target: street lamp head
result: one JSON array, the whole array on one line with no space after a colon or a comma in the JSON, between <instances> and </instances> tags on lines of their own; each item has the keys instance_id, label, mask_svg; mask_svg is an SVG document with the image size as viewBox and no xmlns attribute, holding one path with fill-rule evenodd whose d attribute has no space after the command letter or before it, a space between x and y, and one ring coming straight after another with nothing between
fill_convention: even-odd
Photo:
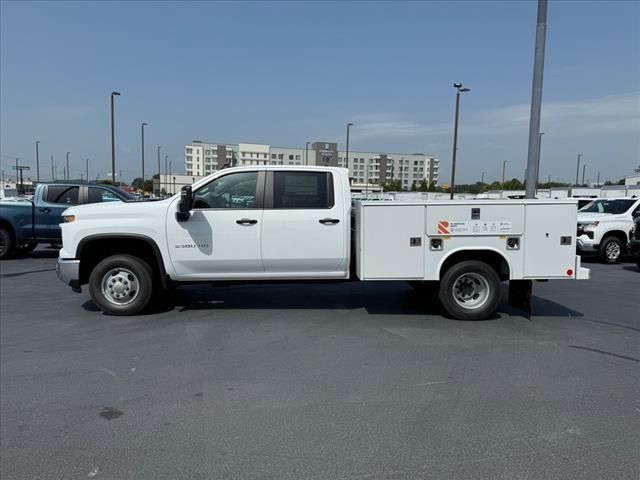
<instances>
[{"instance_id":1,"label":"street lamp head","mask_svg":"<svg viewBox=\"0 0 640 480\"><path fill-rule=\"evenodd\" d=\"M459 91L462 92L468 92L471 90L468 88L460 88Z\"/></svg>"},{"instance_id":2,"label":"street lamp head","mask_svg":"<svg viewBox=\"0 0 640 480\"><path fill-rule=\"evenodd\" d=\"M142 122L141 126L142 125L143 126L147 126L148 124L146 122Z\"/></svg>"},{"instance_id":3,"label":"street lamp head","mask_svg":"<svg viewBox=\"0 0 640 480\"><path fill-rule=\"evenodd\" d=\"M353 126L353 123L347 123L347 127Z\"/></svg>"},{"instance_id":4,"label":"street lamp head","mask_svg":"<svg viewBox=\"0 0 640 480\"><path fill-rule=\"evenodd\" d=\"M114 91L110 93L112 94L110 95L115 96L120 96L120 93L115 91Z\"/></svg>"},{"instance_id":5,"label":"street lamp head","mask_svg":"<svg viewBox=\"0 0 640 480\"><path fill-rule=\"evenodd\" d=\"M461 88L462 86L462 84L457 82L453 84L454 88Z\"/></svg>"}]
</instances>

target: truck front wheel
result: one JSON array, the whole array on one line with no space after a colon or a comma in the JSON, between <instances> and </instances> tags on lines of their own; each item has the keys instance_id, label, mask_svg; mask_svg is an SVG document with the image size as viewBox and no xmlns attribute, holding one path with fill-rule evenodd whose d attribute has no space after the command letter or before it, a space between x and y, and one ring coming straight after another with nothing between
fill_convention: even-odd
<instances>
[{"instance_id":1,"label":"truck front wheel","mask_svg":"<svg viewBox=\"0 0 640 480\"><path fill-rule=\"evenodd\" d=\"M145 308L151 299L153 291L153 271L147 263L139 258L129 255L115 255L106 258L99 262L91 272L89 280L89 289L92 300L104 313L111 315L135 315Z\"/></svg>"},{"instance_id":2,"label":"truck front wheel","mask_svg":"<svg viewBox=\"0 0 640 480\"><path fill-rule=\"evenodd\" d=\"M13 250L14 246L13 239L11 233L5 228L0 228L0 259L4 259L10 256Z\"/></svg>"},{"instance_id":3,"label":"truck front wheel","mask_svg":"<svg viewBox=\"0 0 640 480\"><path fill-rule=\"evenodd\" d=\"M461 320L479 320L486 319L495 312L501 297L500 280L495 270L486 263L478 261L464 261L450 267L444 274L440 282L439 295L440 302L445 310L451 317Z\"/></svg>"},{"instance_id":4,"label":"truck front wheel","mask_svg":"<svg viewBox=\"0 0 640 480\"><path fill-rule=\"evenodd\" d=\"M609 236L604 239L601 244L599 250L599 255L602 261L609 264L617 263L620 259L623 253L623 243L618 237L614 236Z\"/></svg>"}]
</instances>

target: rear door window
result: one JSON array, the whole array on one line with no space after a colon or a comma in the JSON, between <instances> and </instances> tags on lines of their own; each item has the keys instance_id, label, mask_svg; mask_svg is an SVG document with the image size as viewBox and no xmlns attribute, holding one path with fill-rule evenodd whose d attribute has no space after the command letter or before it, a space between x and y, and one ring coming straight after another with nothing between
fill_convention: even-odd
<instances>
[{"instance_id":1,"label":"rear door window","mask_svg":"<svg viewBox=\"0 0 640 480\"><path fill-rule=\"evenodd\" d=\"M78 204L79 186L69 186L49 185L47 189L45 201L49 203L59 204L74 205Z\"/></svg>"},{"instance_id":2,"label":"rear door window","mask_svg":"<svg viewBox=\"0 0 640 480\"><path fill-rule=\"evenodd\" d=\"M308 172L274 171L273 187L274 191L273 200L273 208L278 209L328 209L334 206L334 198L332 184L332 176L330 172Z\"/></svg>"},{"instance_id":3,"label":"rear door window","mask_svg":"<svg viewBox=\"0 0 640 480\"><path fill-rule=\"evenodd\" d=\"M106 189L101 188L97 187L89 187L88 192L88 203L100 203L105 202L120 201L121 199L112 192Z\"/></svg>"}]
</instances>

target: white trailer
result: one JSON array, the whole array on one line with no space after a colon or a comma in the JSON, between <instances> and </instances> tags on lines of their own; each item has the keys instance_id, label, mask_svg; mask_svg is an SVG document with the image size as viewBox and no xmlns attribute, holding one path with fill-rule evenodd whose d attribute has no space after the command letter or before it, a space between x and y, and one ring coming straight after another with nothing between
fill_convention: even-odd
<instances>
[{"instance_id":1,"label":"white trailer","mask_svg":"<svg viewBox=\"0 0 640 480\"><path fill-rule=\"evenodd\" d=\"M516 200L396 201L352 200L347 169L326 167L257 166L225 169L184 188L181 195L160 202L70 207L64 214L63 245L58 261L59 277L77 291L87 283L94 302L106 313L124 315L137 313L149 303L153 288L187 282L314 280L407 281L421 289L432 290L448 314L459 319L483 319L494 313L501 296L500 282L510 281L510 301L522 305L529 301L532 280L588 279L589 270L582 267L576 249L576 200Z\"/></svg>"}]
</instances>

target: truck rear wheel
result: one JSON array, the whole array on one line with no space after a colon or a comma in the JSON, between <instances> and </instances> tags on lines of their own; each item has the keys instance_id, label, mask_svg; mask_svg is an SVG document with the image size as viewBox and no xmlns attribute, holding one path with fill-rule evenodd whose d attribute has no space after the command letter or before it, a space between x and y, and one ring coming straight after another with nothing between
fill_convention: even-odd
<instances>
[{"instance_id":1,"label":"truck rear wheel","mask_svg":"<svg viewBox=\"0 0 640 480\"><path fill-rule=\"evenodd\" d=\"M439 294L440 302L447 313L455 319L464 320L479 320L486 319L495 312L501 297L500 280L495 270L486 263L478 261L463 261L449 268L444 274L440 283Z\"/></svg>"},{"instance_id":2,"label":"truck rear wheel","mask_svg":"<svg viewBox=\"0 0 640 480\"><path fill-rule=\"evenodd\" d=\"M10 256L14 248L14 244L13 239L11 233L5 228L0 228L0 259L4 259Z\"/></svg>"},{"instance_id":3,"label":"truck rear wheel","mask_svg":"<svg viewBox=\"0 0 640 480\"><path fill-rule=\"evenodd\" d=\"M106 258L99 262L90 274L89 283L89 289L92 300L104 313L111 315L135 315L145 308L152 297L153 291L153 272L150 266L144 261L137 257L129 255L115 255Z\"/></svg>"}]
</instances>

